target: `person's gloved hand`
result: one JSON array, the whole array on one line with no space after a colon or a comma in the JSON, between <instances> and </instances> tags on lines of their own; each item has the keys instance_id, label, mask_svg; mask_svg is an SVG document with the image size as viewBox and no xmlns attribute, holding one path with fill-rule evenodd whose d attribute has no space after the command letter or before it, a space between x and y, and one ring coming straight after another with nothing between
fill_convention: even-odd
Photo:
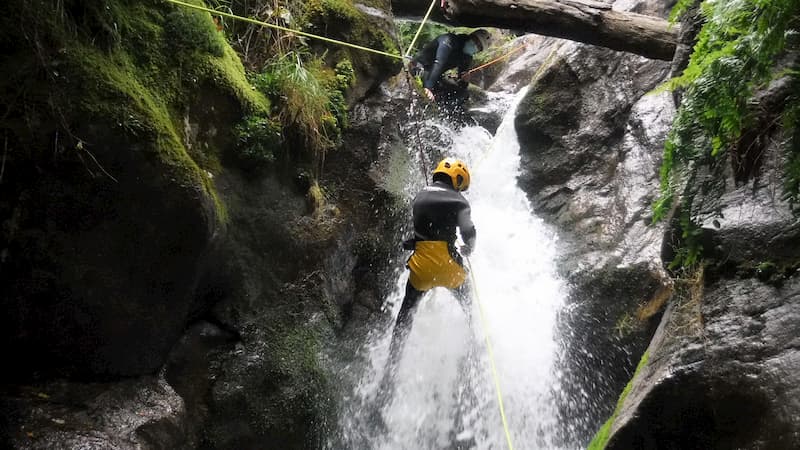
<instances>
[{"instance_id":1,"label":"person's gloved hand","mask_svg":"<svg viewBox=\"0 0 800 450\"><path fill-rule=\"evenodd\" d=\"M430 89L426 88L425 87L424 92L425 94L428 99L432 101L435 101L435 97L433 93Z\"/></svg>"}]
</instances>

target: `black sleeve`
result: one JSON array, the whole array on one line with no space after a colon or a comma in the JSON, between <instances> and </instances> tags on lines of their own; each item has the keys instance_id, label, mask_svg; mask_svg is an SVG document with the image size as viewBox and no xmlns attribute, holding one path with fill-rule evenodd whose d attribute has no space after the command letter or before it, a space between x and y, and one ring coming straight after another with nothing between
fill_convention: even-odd
<instances>
[{"instance_id":1,"label":"black sleeve","mask_svg":"<svg viewBox=\"0 0 800 450\"><path fill-rule=\"evenodd\" d=\"M474 248L476 237L476 230L471 218L471 208L467 205L458 213L458 225L462 239L463 239L465 244L472 248Z\"/></svg>"},{"instance_id":2,"label":"black sleeve","mask_svg":"<svg viewBox=\"0 0 800 450\"><path fill-rule=\"evenodd\" d=\"M437 49L435 61L431 71L424 81L423 86L429 89L433 88L446 69L445 66L448 60L450 53L452 52L454 43L451 37L447 36L439 40L439 44Z\"/></svg>"},{"instance_id":3,"label":"black sleeve","mask_svg":"<svg viewBox=\"0 0 800 450\"><path fill-rule=\"evenodd\" d=\"M473 60L472 56L466 56L465 54L466 57L462 59L462 60L458 67L458 72L459 76L461 76L469 69L472 64L472 60Z\"/></svg>"},{"instance_id":4,"label":"black sleeve","mask_svg":"<svg viewBox=\"0 0 800 450\"><path fill-rule=\"evenodd\" d=\"M424 65L427 61L434 61L438 45L438 40L434 39L426 44L411 60L412 63L420 63Z\"/></svg>"}]
</instances>

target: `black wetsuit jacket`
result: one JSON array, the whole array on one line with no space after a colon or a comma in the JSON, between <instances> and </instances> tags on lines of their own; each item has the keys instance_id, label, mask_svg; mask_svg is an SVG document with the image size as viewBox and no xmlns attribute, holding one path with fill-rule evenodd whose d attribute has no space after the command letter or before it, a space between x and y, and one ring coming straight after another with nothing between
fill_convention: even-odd
<instances>
[{"instance_id":1,"label":"black wetsuit jacket","mask_svg":"<svg viewBox=\"0 0 800 450\"><path fill-rule=\"evenodd\" d=\"M424 67L423 80L423 87L430 89L435 88L437 83L444 72L453 68L458 68L459 73L466 71L472 63L472 56L464 53L463 48L466 43L470 38L470 35L464 34L456 34L449 33L438 36L435 40L430 42L412 59L412 63L419 63Z\"/></svg>"},{"instance_id":2,"label":"black wetsuit jacket","mask_svg":"<svg viewBox=\"0 0 800 450\"><path fill-rule=\"evenodd\" d=\"M432 185L425 187L415 198L413 204L413 219L415 235L415 240L422 241L446 241L452 250L456 239L456 228L460 229L461 237L468 246L474 247L476 232L474 225L471 219L471 210L468 201L457 191L448 184L441 181L435 181Z\"/></svg>"}]
</instances>

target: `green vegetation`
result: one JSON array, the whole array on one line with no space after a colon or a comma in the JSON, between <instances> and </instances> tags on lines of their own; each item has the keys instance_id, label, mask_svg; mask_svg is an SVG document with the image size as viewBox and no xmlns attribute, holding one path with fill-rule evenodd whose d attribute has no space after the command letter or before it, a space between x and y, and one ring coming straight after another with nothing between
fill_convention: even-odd
<instances>
[{"instance_id":1,"label":"green vegetation","mask_svg":"<svg viewBox=\"0 0 800 450\"><path fill-rule=\"evenodd\" d=\"M278 434L290 441L306 440L307 445L316 447L314 440L321 434L321 430L315 430L314 427L324 428L325 424L319 423L333 405L327 393L332 389L329 377L319 362L321 352L320 343L321 330L317 326L305 324L289 326L276 325L271 331L275 334L265 337L263 342L266 346L264 370L254 382L271 383L280 388L266 390L264 397L253 402L262 409L249 415L258 420L251 423L252 427L268 436ZM259 392L260 386L255 385L252 391Z\"/></svg>"},{"instance_id":2,"label":"green vegetation","mask_svg":"<svg viewBox=\"0 0 800 450\"><path fill-rule=\"evenodd\" d=\"M223 56L226 43L223 35L216 31L213 22L209 21L208 14L186 8L179 8L169 13L166 18L166 37L175 47L179 51L183 53L207 53L219 57Z\"/></svg>"},{"instance_id":3,"label":"green vegetation","mask_svg":"<svg viewBox=\"0 0 800 450\"><path fill-rule=\"evenodd\" d=\"M612 415L604 424L594 437L588 446L588 450L600 450L604 449L610 437L611 428L615 420L619 414L626 398L632 389L634 381L642 369L647 364L649 357L649 352L645 352L637 366L634 375L621 393L614 411Z\"/></svg>"},{"instance_id":4,"label":"green vegetation","mask_svg":"<svg viewBox=\"0 0 800 450\"><path fill-rule=\"evenodd\" d=\"M688 210L682 208L679 212L678 220L681 232L681 240L682 244L677 250L674 258L669 265L669 269L674 270L681 268L692 268L701 261L703 251L702 240L702 229L692 220Z\"/></svg>"},{"instance_id":5,"label":"green vegetation","mask_svg":"<svg viewBox=\"0 0 800 450\"><path fill-rule=\"evenodd\" d=\"M235 129L239 144L239 157L251 167L262 167L275 160L278 151L292 151L291 156L302 164L309 161L314 177L318 177L323 167L326 153L340 144L343 130L348 126L346 93L355 85L358 69L371 70L371 66L387 58L335 46L330 47L317 41L251 24L244 25L227 21L224 28L230 33L252 70L250 78L257 90L272 101L273 109L246 117ZM397 52L389 35L379 29L349 0L316 0L308 2L289 0L257 3L249 7L234 3L218 6L224 9L231 7L235 13L286 26L374 48ZM276 139L277 123L282 129L280 139Z\"/></svg>"},{"instance_id":6,"label":"green vegetation","mask_svg":"<svg viewBox=\"0 0 800 450\"><path fill-rule=\"evenodd\" d=\"M686 244L673 265L690 265L697 262L703 253L697 238L698 228L693 221L694 203L701 184L706 190L710 184L724 179L723 171L727 158L731 158L741 166L752 163L761 149L752 147L753 139L743 140L744 133L768 133L769 127L758 126L758 114L752 104L753 95L777 77L789 75L796 77L797 72L783 70L780 62L789 38L796 38L797 12L800 8L800 0L738 0L729 2L705 1L699 6L706 22L700 33L688 66L682 75L669 81L663 88L685 90L680 108L666 144L661 172L661 195L654 206L654 221L664 218L676 197L681 197L683 215L680 219ZM790 163L787 168L786 197L796 202L800 193L800 159L797 141L786 147ZM797 98L794 94L781 106L784 110L775 112L783 117L789 135L797 132ZM672 13L673 21L687 11L692 2L681 0Z\"/></svg>"},{"instance_id":7,"label":"green vegetation","mask_svg":"<svg viewBox=\"0 0 800 450\"><path fill-rule=\"evenodd\" d=\"M286 132L284 138L306 149L312 158L318 176L323 162L325 153L339 144L342 131L347 125L347 109L344 93L355 81L355 75L349 60L341 60L334 70L326 67L322 59L308 52L292 51L270 60L261 73L252 77L256 88L275 101L277 120L282 123ZM250 118L241 129L245 145L243 152L252 155L263 155L264 162L271 159L263 150L253 146L252 124L264 124L268 121L264 118ZM273 135L266 127L264 133L258 133L257 136Z\"/></svg>"},{"instance_id":8,"label":"green vegetation","mask_svg":"<svg viewBox=\"0 0 800 450\"><path fill-rule=\"evenodd\" d=\"M275 161L275 150L283 145L280 123L275 121L264 115L253 115L245 117L235 128L234 132L237 138L238 154L244 167L255 169L261 168Z\"/></svg>"},{"instance_id":9,"label":"green vegetation","mask_svg":"<svg viewBox=\"0 0 800 450\"><path fill-rule=\"evenodd\" d=\"M304 2L305 8L302 22L305 31L383 51L388 53L399 54L399 50L392 36L373 21L368 20L368 16L356 8L353 0L311 0ZM336 61L344 59L350 60L357 71L377 71L393 72L398 63L396 59L352 49L339 47L330 47L330 53L328 57Z\"/></svg>"},{"instance_id":10,"label":"green vegetation","mask_svg":"<svg viewBox=\"0 0 800 450\"><path fill-rule=\"evenodd\" d=\"M678 0L672 10L669 17L669 21L674 24L679 19L696 3L696 0Z\"/></svg>"},{"instance_id":11,"label":"green vegetation","mask_svg":"<svg viewBox=\"0 0 800 450\"><path fill-rule=\"evenodd\" d=\"M427 43L433 40L441 34L450 33L459 33L456 28L432 22L426 22L415 44L415 49L412 49L412 54L416 53ZM397 21L397 27L402 48L407 51L421 23L414 21ZM470 32L471 30L465 32Z\"/></svg>"},{"instance_id":12,"label":"green vegetation","mask_svg":"<svg viewBox=\"0 0 800 450\"><path fill-rule=\"evenodd\" d=\"M2 119L0 128L20 142L45 142L54 132L64 137L60 144L87 152L98 152L98 147L122 146L120 150L133 146L154 154L166 170L165 175L184 187L195 186L216 200L218 218L225 219L225 209L217 198L212 182L205 172L218 169L214 156L194 153L187 148L183 131L183 112L194 102L198 88L211 89L235 99L243 110L255 113L269 111L269 101L248 83L239 59L216 29L209 14L173 7L158 1L111 0L107 2L39 0L21 3L15 7L25 40L13 40L11 36L3 36L14 48L5 61L7 66L36 67L35 76L11 76L2 82L2 103L22 107L15 96L36 92L48 92L46 98L29 98L19 111L9 110L14 120ZM28 148L28 156L34 160L53 149L33 145ZM120 130L94 137L84 124L105 125L95 129ZM100 168L109 157L98 154L96 163ZM47 126L38 126L46 116L50 116ZM55 14L41 14L53 10Z\"/></svg>"}]
</instances>

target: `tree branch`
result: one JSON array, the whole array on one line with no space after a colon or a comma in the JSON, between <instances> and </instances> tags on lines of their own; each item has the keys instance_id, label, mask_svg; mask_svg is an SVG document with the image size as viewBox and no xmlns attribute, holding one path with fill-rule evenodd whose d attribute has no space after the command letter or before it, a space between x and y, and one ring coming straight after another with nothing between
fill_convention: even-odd
<instances>
[{"instance_id":1,"label":"tree branch","mask_svg":"<svg viewBox=\"0 0 800 450\"><path fill-rule=\"evenodd\" d=\"M670 25L665 19L633 13L612 10L610 5L590 0L449 0L446 11L436 8L431 20L452 24L475 27L483 26L510 29L566 39L605 47L615 50L635 53L652 59L669 60L673 58L678 38L679 25ZM429 5L428 0L392 0L392 9L398 17L421 17Z\"/></svg>"}]
</instances>

